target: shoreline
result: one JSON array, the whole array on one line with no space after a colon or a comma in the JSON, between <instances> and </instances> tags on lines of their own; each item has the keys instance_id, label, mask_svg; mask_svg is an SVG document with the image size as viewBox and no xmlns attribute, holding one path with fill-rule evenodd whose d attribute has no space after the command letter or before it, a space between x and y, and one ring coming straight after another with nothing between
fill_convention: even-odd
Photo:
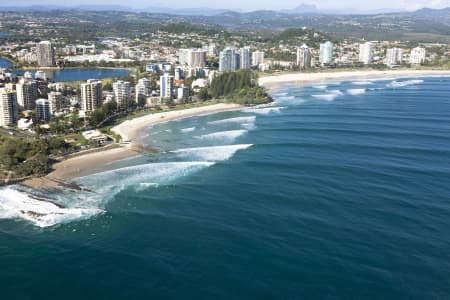
<instances>
[{"instance_id":1,"label":"shoreline","mask_svg":"<svg viewBox=\"0 0 450 300\"><path fill-rule=\"evenodd\" d=\"M138 138L139 132L147 127L166 122L197 116L242 109L243 105L221 103L180 110L177 110L150 114L133 119L125 121L110 130L120 135L123 140L131 140L129 144L122 145L116 148L106 149L91 153L87 153L82 155L62 160L52 166L53 171L45 176L26 180L19 184L32 188L53 190L70 187L70 183L73 179L93 174L104 171L105 166L112 162L139 155L143 153L152 151L143 148ZM71 190L77 190L75 184Z\"/></svg>"},{"instance_id":2,"label":"shoreline","mask_svg":"<svg viewBox=\"0 0 450 300\"><path fill-rule=\"evenodd\" d=\"M210 105L186 109L155 113L124 121L120 124L113 127L111 131L121 136L122 141L130 141L131 148L140 147L140 142L138 139L138 134L143 128L162 123L202 115L235 110L243 108L243 106L238 104L233 104L219 103Z\"/></svg>"},{"instance_id":3,"label":"shoreline","mask_svg":"<svg viewBox=\"0 0 450 300\"><path fill-rule=\"evenodd\" d=\"M366 79L387 78L392 79L399 78L416 77L437 76L441 75L450 76L450 70L396 70L382 71L374 70L358 71L329 72L305 73L297 72L299 73L294 73L275 75L271 75L259 78L258 83L261 86L269 90L273 90L279 88L285 84L300 84L320 82L333 80L358 79Z\"/></svg>"}]
</instances>

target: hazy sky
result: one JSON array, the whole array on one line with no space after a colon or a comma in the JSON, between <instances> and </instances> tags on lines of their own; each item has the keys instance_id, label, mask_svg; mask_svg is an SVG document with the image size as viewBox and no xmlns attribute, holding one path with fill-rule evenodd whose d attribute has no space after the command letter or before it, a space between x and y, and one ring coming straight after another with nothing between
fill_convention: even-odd
<instances>
[{"instance_id":1,"label":"hazy sky","mask_svg":"<svg viewBox=\"0 0 450 300\"><path fill-rule=\"evenodd\" d=\"M130 0L126 1L120 0L73 0L69 1L65 0L24 0L16 2L8 2L0 5L4 6L25 5L42 5L47 4L72 6L77 5L87 5L100 4L117 5L137 7L143 7L156 6L185 8L200 7L235 9L237 8L245 10L274 9L294 8L302 3L302 0L297 1L291 0L250 0L246 1L238 0L216 1L212 0L197 0L193 1L177 0ZM304 1L305 3L317 5L320 9L331 9L354 8L359 10L382 9L381 8L414 10L424 7L441 8L450 6L450 0L313 0L311 1Z\"/></svg>"}]
</instances>

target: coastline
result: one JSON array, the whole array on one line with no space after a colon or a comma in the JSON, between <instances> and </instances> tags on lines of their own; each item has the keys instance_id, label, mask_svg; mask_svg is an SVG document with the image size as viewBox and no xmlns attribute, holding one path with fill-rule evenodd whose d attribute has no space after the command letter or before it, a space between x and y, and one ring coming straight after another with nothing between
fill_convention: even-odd
<instances>
[{"instance_id":1,"label":"coastline","mask_svg":"<svg viewBox=\"0 0 450 300\"><path fill-rule=\"evenodd\" d=\"M106 149L91 153L87 153L82 155L66 159L53 165L53 171L44 177L28 179L20 183L26 187L51 190L68 187L76 190L78 187L74 186L70 187L70 181L77 178L97 173L103 171L105 166L114 161L136 156L145 151L137 138L140 131L147 127L161 123L202 115L241 109L244 107L237 104L230 104L221 103L180 110L150 114L126 121L110 129L121 136L122 140L130 140L130 143L111 149Z\"/></svg>"},{"instance_id":2,"label":"coastline","mask_svg":"<svg viewBox=\"0 0 450 300\"><path fill-rule=\"evenodd\" d=\"M53 165L53 171L44 177L25 180L22 184L29 187L36 188L53 189L63 187L73 179L103 171L105 166L110 162L138 155L145 152L153 152L148 149L144 149L139 140L139 132L147 127L161 123L202 115L235 110L242 109L243 105L220 103L210 105L186 109L155 113L150 114L124 121L110 130L121 136L121 140L126 142L117 148L101 150L93 153L88 153L75 157L66 159ZM406 77L422 77L429 76L450 75L450 71L414 70L403 70L381 71L372 70L374 71L356 71L334 72L312 73L293 73L262 77L259 80L259 85L269 90L273 90L285 84L297 83L301 84L333 80L354 79L363 79L386 78L392 79Z\"/></svg>"},{"instance_id":3,"label":"coastline","mask_svg":"<svg viewBox=\"0 0 450 300\"><path fill-rule=\"evenodd\" d=\"M140 148L140 142L138 139L138 135L139 131L146 127L162 123L200 115L236 110L244 107L242 105L236 104L219 103L210 105L186 109L180 110L176 110L151 114L125 121L110 130L121 136L122 141L130 141L130 148Z\"/></svg>"},{"instance_id":4,"label":"coastline","mask_svg":"<svg viewBox=\"0 0 450 300\"><path fill-rule=\"evenodd\" d=\"M259 85L269 90L273 90L278 88L284 84L291 83L297 83L301 84L306 83L310 83L333 80L356 79L363 79L388 78L392 79L404 77L420 77L446 75L450 76L450 70L391 70L387 71L367 70L365 71L354 71L332 72L302 73L292 73L260 77L258 81Z\"/></svg>"}]
</instances>

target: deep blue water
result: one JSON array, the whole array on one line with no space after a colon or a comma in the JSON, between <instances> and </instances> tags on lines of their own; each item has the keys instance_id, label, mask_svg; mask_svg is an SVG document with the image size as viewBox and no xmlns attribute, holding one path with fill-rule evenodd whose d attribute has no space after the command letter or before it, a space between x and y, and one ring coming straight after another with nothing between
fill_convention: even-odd
<instances>
[{"instance_id":1,"label":"deep blue water","mask_svg":"<svg viewBox=\"0 0 450 300\"><path fill-rule=\"evenodd\" d=\"M4 32L0 32L0 38L12 36L12 34Z\"/></svg>"},{"instance_id":2,"label":"deep blue water","mask_svg":"<svg viewBox=\"0 0 450 300\"><path fill-rule=\"evenodd\" d=\"M220 113L162 124L141 132L142 141L160 150L158 155L136 157L111 164L108 171L76 180L97 193L54 195L40 195L68 205L67 209L43 208L56 211L43 219L26 221L20 213L35 203L24 190L17 187L3 188L0 195L0 283L2 298L9 299L448 299L450 295L450 125L450 78L428 78L324 83L313 86L287 85L274 92L275 103L271 106L237 112Z\"/></svg>"}]
</instances>

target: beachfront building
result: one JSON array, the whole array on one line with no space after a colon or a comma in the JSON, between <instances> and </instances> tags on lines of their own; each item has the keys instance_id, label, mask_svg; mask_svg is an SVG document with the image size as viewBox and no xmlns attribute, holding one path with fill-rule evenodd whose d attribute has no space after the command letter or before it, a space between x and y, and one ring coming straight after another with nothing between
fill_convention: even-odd
<instances>
[{"instance_id":1,"label":"beachfront building","mask_svg":"<svg viewBox=\"0 0 450 300\"><path fill-rule=\"evenodd\" d=\"M55 115L56 113L61 112L63 104L63 96L61 92L57 92L53 91L49 93L48 94L48 99L50 107L50 113L51 115Z\"/></svg>"},{"instance_id":2,"label":"beachfront building","mask_svg":"<svg viewBox=\"0 0 450 300\"><path fill-rule=\"evenodd\" d=\"M393 66L401 64L403 61L403 49L396 47L388 49L387 49L385 61L385 64L389 66Z\"/></svg>"},{"instance_id":3,"label":"beachfront building","mask_svg":"<svg viewBox=\"0 0 450 300\"><path fill-rule=\"evenodd\" d=\"M18 108L16 94L15 92L6 90L5 88L0 88L0 127L12 126L16 124L18 120Z\"/></svg>"},{"instance_id":4,"label":"beachfront building","mask_svg":"<svg viewBox=\"0 0 450 300\"><path fill-rule=\"evenodd\" d=\"M36 101L36 120L39 122L49 122L51 118L51 116L50 101L47 99L39 99L37 100Z\"/></svg>"},{"instance_id":5,"label":"beachfront building","mask_svg":"<svg viewBox=\"0 0 450 300\"><path fill-rule=\"evenodd\" d=\"M131 86L130 82L119 80L113 83L113 90L115 99L118 106L122 108L126 108L130 105L131 101Z\"/></svg>"},{"instance_id":6,"label":"beachfront building","mask_svg":"<svg viewBox=\"0 0 450 300\"><path fill-rule=\"evenodd\" d=\"M55 65L54 50L51 43L48 41L42 41L42 42L36 44L37 56L37 61L39 66L42 67L51 67Z\"/></svg>"},{"instance_id":7,"label":"beachfront building","mask_svg":"<svg viewBox=\"0 0 450 300\"><path fill-rule=\"evenodd\" d=\"M421 47L415 47L417 48L413 48L410 55L410 63L412 64L419 65L425 62L426 56L426 49Z\"/></svg>"},{"instance_id":8,"label":"beachfront building","mask_svg":"<svg viewBox=\"0 0 450 300\"><path fill-rule=\"evenodd\" d=\"M235 71L239 69L240 59L240 55L234 49L230 48L225 48L219 55L219 72Z\"/></svg>"},{"instance_id":9,"label":"beachfront building","mask_svg":"<svg viewBox=\"0 0 450 300\"><path fill-rule=\"evenodd\" d=\"M16 85L17 99L18 104L20 109L23 110L33 110L35 107L35 102L38 98L38 86L36 81L32 80L25 80L23 79Z\"/></svg>"},{"instance_id":10,"label":"beachfront building","mask_svg":"<svg viewBox=\"0 0 450 300\"><path fill-rule=\"evenodd\" d=\"M303 44L301 47L297 48L297 65L300 70L304 70L310 68L311 68L311 63L312 59L311 56L311 52L309 48L306 44Z\"/></svg>"},{"instance_id":11,"label":"beachfront building","mask_svg":"<svg viewBox=\"0 0 450 300\"><path fill-rule=\"evenodd\" d=\"M139 103L139 99L144 100L148 97L151 96L151 91L150 80L146 78L141 78L143 79L139 79L138 82L135 87L135 99L136 103Z\"/></svg>"},{"instance_id":12,"label":"beachfront building","mask_svg":"<svg viewBox=\"0 0 450 300\"><path fill-rule=\"evenodd\" d=\"M322 65L325 64L329 64L333 62L333 43L329 41L320 44L320 51L319 60Z\"/></svg>"},{"instance_id":13,"label":"beachfront building","mask_svg":"<svg viewBox=\"0 0 450 300\"><path fill-rule=\"evenodd\" d=\"M255 67L259 66L259 65L264 63L264 52L259 50L257 51L252 52L252 66L256 66Z\"/></svg>"},{"instance_id":14,"label":"beachfront building","mask_svg":"<svg viewBox=\"0 0 450 300\"><path fill-rule=\"evenodd\" d=\"M373 62L373 44L370 42L365 42L367 43L360 44L359 51L359 61L365 64L369 64Z\"/></svg>"},{"instance_id":15,"label":"beachfront building","mask_svg":"<svg viewBox=\"0 0 450 300\"><path fill-rule=\"evenodd\" d=\"M164 74L164 75L160 77L160 97L163 98L168 98L172 99L173 95L174 81L174 76L172 76L168 74Z\"/></svg>"},{"instance_id":16,"label":"beachfront building","mask_svg":"<svg viewBox=\"0 0 450 300\"><path fill-rule=\"evenodd\" d=\"M179 87L178 86L177 93L177 100L180 102L186 102L188 100L189 96L189 92L190 92L189 88L183 85Z\"/></svg>"},{"instance_id":17,"label":"beachfront building","mask_svg":"<svg viewBox=\"0 0 450 300\"><path fill-rule=\"evenodd\" d=\"M239 50L240 62L240 69L250 69L251 67L251 51L250 47L244 47Z\"/></svg>"},{"instance_id":18,"label":"beachfront building","mask_svg":"<svg viewBox=\"0 0 450 300\"><path fill-rule=\"evenodd\" d=\"M97 80L88 80L87 83L81 84L81 107L84 112L91 112L98 108L102 105L102 82Z\"/></svg>"}]
</instances>

